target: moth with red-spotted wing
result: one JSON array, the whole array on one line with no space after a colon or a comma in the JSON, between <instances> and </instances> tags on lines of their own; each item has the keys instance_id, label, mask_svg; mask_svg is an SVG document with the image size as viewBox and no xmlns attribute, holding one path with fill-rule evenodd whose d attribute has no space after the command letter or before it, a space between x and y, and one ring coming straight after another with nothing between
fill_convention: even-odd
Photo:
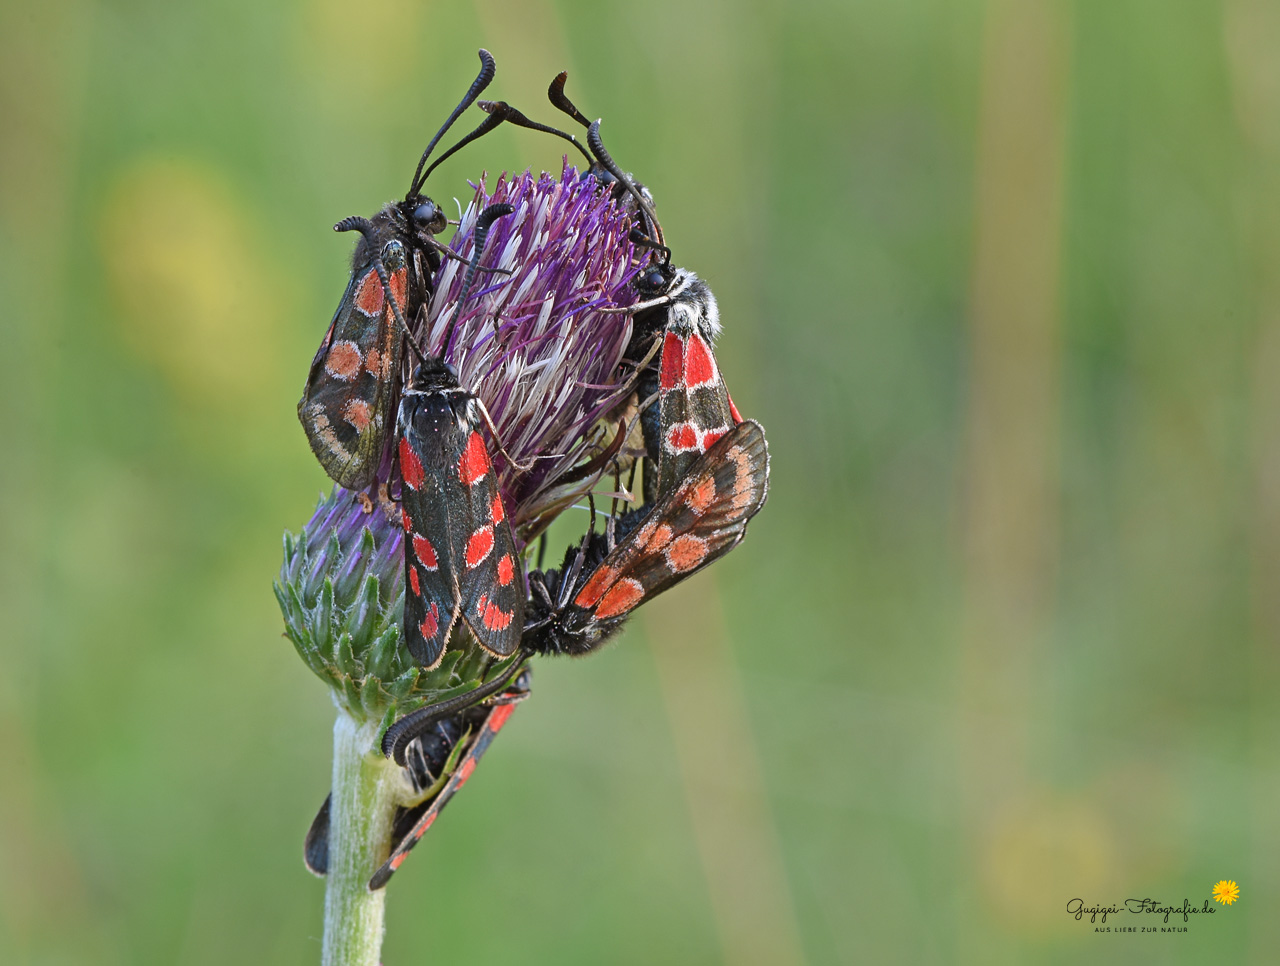
<instances>
[{"instance_id":1,"label":"moth with red-spotted wing","mask_svg":"<svg viewBox=\"0 0 1280 966\"><path fill-rule=\"evenodd\" d=\"M522 674L488 701L474 704L449 717L439 720L407 746L404 756L403 775L407 789L413 793L405 805L397 809L391 836L393 846L389 858L368 883L371 890L381 888L437 818L440 812L466 782L519 702L528 697L531 687L532 669L525 668ZM307 833L304 845L304 862L313 873L322 877L328 872L330 799L326 798Z\"/></svg>"},{"instance_id":2,"label":"moth with red-spotted wing","mask_svg":"<svg viewBox=\"0 0 1280 966\"><path fill-rule=\"evenodd\" d=\"M438 667L457 622L463 622L483 649L498 657L509 657L519 648L526 595L523 567L482 431L489 422L482 402L475 394L460 387L455 371L439 356L424 356L402 396L397 421L406 584L404 636L411 654L427 669ZM449 350L454 324L470 290L491 222L515 210L508 204L494 204L477 216L472 255L456 310L444 332L442 353Z\"/></svg>"},{"instance_id":3,"label":"moth with red-spotted wing","mask_svg":"<svg viewBox=\"0 0 1280 966\"><path fill-rule=\"evenodd\" d=\"M479 51L482 67L472 86L424 151L404 200L389 203L371 219L352 217L335 224L335 231L358 231L361 237L354 252L350 282L311 365L297 412L314 453L331 478L348 489L360 489L374 482L390 436L393 405L401 373L403 333L432 293L432 276L439 267L441 254L459 257L433 237L447 226L445 213L420 191L434 167L461 147L497 126L504 119L491 116L424 170L425 161L453 123L490 83L496 71L492 56L484 49Z\"/></svg>"},{"instance_id":4,"label":"moth with red-spotted wing","mask_svg":"<svg viewBox=\"0 0 1280 966\"><path fill-rule=\"evenodd\" d=\"M764 506L768 489L769 457L763 429L751 419L738 424L697 459L677 486L654 506L641 507L611 522L604 535L589 531L579 547L570 547L561 569L529 573L530 605L519 644L520 653L499 676L473 691L415 711L395 722L383 735L381 751L403 766L411 743L441 721L503 689L530 655L583 655L596 650L620 630L626 619L637 607L731 551L744 538L748 521Z\"/></svg>"},{"instance_id":5,"label":"moth with red-spotted wing","mask_svg":"<svg viewBox=\"0 0 1280 966\"><path fill-rule=\"evenodd\" d=\"M593 534L576 551L570 550L560 571L530 573L531 611L522 644L531 653L581 655L597 649L621 628L623 622L637 607L731 551L744 537L747 524L767 500L769 460L764 431L756 421L746 420L729 430L697 458L675 487L650 509L642 508L620 519L618 528L602 540Z\"/></svg>"}]
</instances>

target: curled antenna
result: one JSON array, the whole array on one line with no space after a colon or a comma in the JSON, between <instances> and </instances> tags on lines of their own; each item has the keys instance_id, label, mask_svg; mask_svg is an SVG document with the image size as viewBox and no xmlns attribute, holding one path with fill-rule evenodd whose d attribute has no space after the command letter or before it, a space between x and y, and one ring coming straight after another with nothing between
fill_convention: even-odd
<instances>
[{"instance_id":1,"label":"curled antenna","mask_svg":"<svg viewBox=\"0 0 1280 966\"><path fill-rule=\"evenodd\" d=\"M422 181L424 185L431 172L443 162L467 144L488 133L500 125L503 121L509 119L504 116L489 116L472 131L434 160L422 175ZM481 102L482 105L489 102Z\"/></svg>"},{"instance_id":2,"label":"curled antenna","mask_svg":"<svg viewBox=\"0 0 1280 966\"><path fill-rule=\"evenodd\" d=\"M552 81L548 90L548 97L552 105L578 122L584 127L590 127L590 122L576 107L563 92L567 79L567 71L562 71Z\"/></svg>"},{"instance_id":3,"label":"curled antenna","mask_svg":"<svg viewBox=\"0 0 1280 966\"><path fill-rule=\"evenodd\" d=\"M669 265L672 255L670 248L659 242L643 232L639 226L633 226L628 236L633 245L640 247L646 247L664 253L664 264Z\"/></svg>"},{"instance_id":4,"label":"curled antenna","mask_svg":"<svg viewBox=\"0 0 1280 966\"><path fill-rule=\"evenodd\" d=\"M422 155L416 169L407 198L418 194L425 179L422 171L427 159L439 141L455 121L476 99L495 77L496 67L492 54L482 48L477 52L483 66L466 94L433 138Z\"/></svg>"},{"instance_id":5,"label":"curled antenna","mask_svg":"<svg viewBox=\"0 0 1280 966\"><path fill-rule=\"evenodd\" d=\"M377 242L376 229L368 218L353 216L342 220L334 225L335 232L359 231L372 252L371 262L378 275L386 301L391 306L393 314L411 349L420 364L425 361L422 353L408 326L394 297L389 282L389 276L380 254L376 249Z\"/></svg>"},{"instance_id":6,"label":"curled antenna","mask_svg":"<svg viewBox=\"0 0 1280 966\"><path fill-rule=\"evenodd\" d=\"M407 746L437 722L460 712L504 689L517 672L523 667L528 657L528 653L518 653L511 666L503 671L497 678L470 691L446 700L421 708L402 718L388 728L381 741L381 749L384 755L394 759L397 764L404 766Z\"/></svg>"},{"instance_id":7,"label":"curled antenna","mask_svg":"<svg viewBox=\"0 0 1280 966\"><path fill-rule=\"evenodd\" d=\"M518 126L554 135L572 143L592 167L596 164L596 160L580 142L572 135L552 127L532 120L504 101L478 101L479 108L500 120L505 120Z\"/></svg>"},{"instance_id":8,"label":"curled antenna","mask_svg":"<svg viewBox=\"0 0 1280 966\"><path fill-rule=\"evenodd\" d=\"M465 302L469 295L484 248L489 230L494 222L499 218L514 212L514 206L504 203L488 205L478 216L473 233L473 250L464 279L461 293L454 312L445 331L442 354L447 356L453 332Z\"/></svg>"},{"instance_id":9,"label":"curled antenna","mask_svg":"<svg viewBox=\"0 0 1280 966\"><path fill-rule=\"evenodd\" d=\"M601 120L597 119L588 126L588 144L601 165L620 183L624 185L634 198L641 213L647 224L652 226L652 232L660 245L664 240L661 227L650 205L632 181L616 164L604 146L599 133Z\"/></svg>"}]
</instances>

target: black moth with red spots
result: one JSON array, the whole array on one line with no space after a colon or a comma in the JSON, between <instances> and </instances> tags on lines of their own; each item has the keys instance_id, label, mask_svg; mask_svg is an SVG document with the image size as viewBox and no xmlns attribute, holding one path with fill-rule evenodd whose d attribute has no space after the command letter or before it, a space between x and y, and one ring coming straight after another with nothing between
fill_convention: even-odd
<instances>
[{"instance_id":1,"label":"black moth with red spots","mask_svg":"<svg viewBox=\"0 0 1280 966\"><path fill-rule=\"evenodd\" d=\"M394 844L388 859L368 883L371 890L382 888L410 851L432 825L440 812L469 778L494 739L515 709L530 694L532 671L527 668L498 695L436 722L407 746L403 772L408 784L424 800L396 810L391 839ZM304 859L308 868L319 877L327 874L329 855L329 819L330 799L326 798L309 829L304 844Z\"/></svg>"},{"instance_id":2,"label":"black moth with red spots","mask_svg":"<svg viewBox=\"0 0 1280 966\"><path fill-rule=\"evenodd\" d=\"M598 649L617 632L634 609L727 553L744 538L747 524L767 500L769 460L763 429L750 419L739 424L700 457L673 491L652 507L642 507L611 521L605 535L588 532L579 547L570 547L561 569L529 574L530 603L520 642L520 653L499 676L471 692L417 710L395 722L382 736L381 751L402 765L412 741L459 710L500 691L531 655L583 655Z\"/></svg>"},{"instance_id":3,"label":"black moth with red spots","mask_svg":"<svg viewBox=\"0 0 1280 966\"><path fill-rule=\"evenodd\" d=\"M405 326L412 323L432 292L431 278L440 266L441 253L453 254L433 237L447 227L446 213L420 191L432 169L457 149L501 123L502 118L489 118L423 172L427 157L458 116L472 104L493 78L496 69L491 55L481 49L482 68L466 95L426 148L404 200L389 203L371 219L352 217L335 224L335 231L357 230L362 235L354 253L349 284L311 365L297 413L315 455L332 480L349 489L362 489L373 483L383 463L402 365Z\"/></svg>"},{"instance_id":4,"label":"black moth with red spots","mask_svg":"<svg viewBox=\"0 0 1280 966\"><path fill-rule=\"evenodd\" d=\"M764 433L759 424L749 419L738 424L699 456L674 488L650 509L642 508L621 518L604 538L591 534L580 549L568 552L561 570L530 573L531 611L523 642L524 649L533 653L581 655L595 650L616 633L633 610L732 550L744 538L747 524L767 500L769 460Z\"/></svg>"},{"instance_id":5,"label":"black moth with red spots","mask_svg":"<svg viewBox=\"0 0 1280 966\"><path fill-rule=\"evenodd\" d=\"M402 517L405 534L405 637L412 656L429 670L439 665L455 625L462 620L485 651L504 658L518 650L523 625L526 590L523 569L482 432L481 403L475 395L459 387L453 371L440 359L425 360L401 399L398 422Z\"/></svg>"},{"instance_id":6,"label":"black moth with red spots","mask_svg":"<svg viewBox=\"0 0 1280 966\"><path fill-rule=\"evenodd\" d=\"M651 266L635 281L643 301L637 304L628 356L638 360L652 353L654 339L662 340L656 356L640 375L637 392L642 401L657 395L659 399L642 413L641 420L647 458L644 480L646 498L651 501L667 494L682 480L694 462L733 427L742 421L728 394L714 357L713 343L720 330L718 305L709 287L692 272L665 264Z\"/></svg>"}]
</instances>

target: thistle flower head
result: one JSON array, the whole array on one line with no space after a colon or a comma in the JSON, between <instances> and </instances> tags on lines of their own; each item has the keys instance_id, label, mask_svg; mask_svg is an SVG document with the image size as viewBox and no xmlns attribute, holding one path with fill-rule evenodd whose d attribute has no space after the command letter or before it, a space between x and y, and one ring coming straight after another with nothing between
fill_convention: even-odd
<instances>
[{"instance_id":1,"label":"thistle flower head","mask_svg":"<svg viewBox=\"0 0 1280 966\"><path fill-rule=\"evenodd\" d=\"M335 486L329 496L322 499L300 536L284 535L284 561L274 589L285 619L286 633L312 671L328 684L336 700L357 719L382 718L398 706L418 704L478 686L485 662L478 648L452 649L440 666L429 673L420 668L401 644L404 600L404 577L401 526L391 523L390 507L373 506L359 495Z\"/></svg>"},{"instance_id":2,"label":"thistle flower head","mask_svg":"<svg viewBox=\"0 0 1280 966\"><path fill-rule=\"evenodd\" d=\"M461 385L478 393L493 418L502 449L524 470L493 451L502 494L519 538L535 520L541 522L590 487L596 477L588 477L567 495L562 486L568 474L607 443L607 429L596 425L632 391L632 373L620 364L632 333L630 316L600 310L632 304L636 297L630 283L636 273L628 210L566 161L559 180L548 174L500 177L490 193L482 179L454 237L452 248L469 259L473 251L473 231L478 213L490 204L507 203L516 209L491 227L480 266L507 270L511 275L479 272L471 295L458 311L466 266L448 259L437 275L435 293L427 307L424 344L432 354L442 354L456 368ZM458 317L445 347L446 331L455 312Z\"/></svg>"},{"instance_id":3,"label":"thistle flower head","mask_svg":"<svg viewBox=\"0 0 1280 966\"><path fill-rule=\"evenodd\" d=\"M587 462L605 450L619 428L602 421L631 394L636 373L621 363L631 335L630 315L600 310L634 303L635 252L629 239L630 213L610 193L566 163L558 179L546 174L499 178L490 193L481 180L449 246L469 260L478 216L490 204L507 203L515 210L492 225L480 265L509 273L478 273L470 296L458 310L467 265L449 258L435 276L435 294L416 320L419 346L454 366L462 386L477 393L492 417L500 445L490 447L506 509L520 541L529 538L597 481L606 461ZM382 717L477 686L489 660L479 648L454 640L442 664L428 673L417 666L402 643L404 596L403 534L392 481L380 488L381 500L335 486L298 537L286 533L284 562L275 587L291 640L311 669L329 685L337 701L358 718ZM379 479L386 482L392 466L389 447Z\"/></svg>"}]
</instances>

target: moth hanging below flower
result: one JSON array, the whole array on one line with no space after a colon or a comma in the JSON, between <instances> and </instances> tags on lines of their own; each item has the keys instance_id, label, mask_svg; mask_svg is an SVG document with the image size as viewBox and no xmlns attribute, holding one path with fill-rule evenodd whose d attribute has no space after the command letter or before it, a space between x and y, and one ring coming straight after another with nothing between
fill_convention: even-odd
<instances>
[{"instance_id":1,"label":"moth hanging below flower","mask_svg":"<svg viewBox=\"0 0 1280 966\"><path fill-rule=\"evenodd\" d=\"M482 68L465 96L432 139L420 159L405 199L385 205L372 219L351 216L335 225L335 231L357 230L362 235L354 253L351 279L311 366L297 412L314 453L330 477L347 489L363 489L375 480L388 443L391 417L401 372L403 335L432 292L432 276L439 269L441 256L460 258L434 237L448 225L443 210L421 192L427 177L440 163L464 145L496 127L503 119L491 116L424 170L424 164L442 137L494 78L495 64L487 50L479 50Z\"/></svg>"},{"instance_id":2,"label":"moth hanging below flower","mask_svg":"<svg viewBox=\"0 0 1280 966\"><path fill-rule=\"evenodd\" d=\"M414 741L405 754L404 779L412 793L419 799L397 809L393 825L391 855L369 881L369 890L382 888L453 797L468 780L483 756L518 704L530 695L532 671L527 668L500 693L484 703L474 704L452 716L438 721ZM328 871L330 797L326 797L307 833L304 844L304 860L309 870L321 877Z\"/></svg>"},{"instance_id":3,"label":"moth hanging below flower","mask_svg":"<svg viewBox=\"0 0 1280 966\"><path fill-rule=\"evenodd\" d=\"M457 308L446 327L440 356L423 355L410 384L402 394L397 422L406 587L404 629L408 649L422 666L430 670L441 662L456 624L462 620L481 647L497 657L509 657L519 648L526 594L523 565L481 428L487 423L497 437L480 398L459 386L456 371L443 360L484 250L485 239L494 220L514 211L510 204L494 204L485 209L476 221L472 256Z\"/></svg>"}]
</instances>

